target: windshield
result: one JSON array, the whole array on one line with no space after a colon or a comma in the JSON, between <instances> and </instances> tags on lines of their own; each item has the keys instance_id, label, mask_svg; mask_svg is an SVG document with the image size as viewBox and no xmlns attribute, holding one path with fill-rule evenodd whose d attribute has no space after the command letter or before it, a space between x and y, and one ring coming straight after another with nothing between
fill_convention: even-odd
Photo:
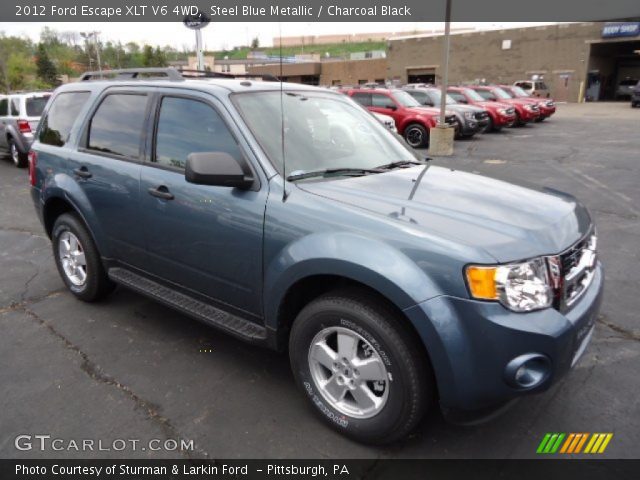
<instances>
[{"instance_id":1,"label":"windshield","mask_svg":"<svg viewBox=\"0 0 640 480\"><path fill-rule=\"evenodd\" d=\"M512 85L511 90L517 97L526 97L531 96L526 92L520 87L518 86L513 86Z\"/></svg>"},{"instance_id":2,"label":"windshield","mask_svg":"<svg viewBox=\"0 0 640 480\"><path fill-rule=\"evenodd\" d=\"M464 91L466 96L470 98L474 101L484 101L486 100L475 91L471 89L465 89Z\"/></svg>"},{"instance_id":3,"label":"windshield","mask_svg":"<svg viewBox=\"0 0 640 480\"><path fill-rule=\"evenodd\" d=\"M46 96L26 98L26 113L28 117L40 117L50 96Z\"/></svg>"},{"instance_id":4,"label":"windshield","mask_svg":"<svg viewBox=\"0 0 640 480\"><path fill-rule=\"evenodd\" d=\"M393 91L393 95L394 99L404 107L420 107L421 105L416 99L409 94L403 91L397 90L399 91Z\"/></svg>"},{"instance_id":5,"label":"windshield","mask_svg":"<svg viewBox=\"0 0 640 480\"><path fill-rule=\"evenodd\" d=\"M436 106L440 105L442 94L443 93L439 90L435 89L429 89L429 93L431 98L433 99L434 103ZM445 99L445 103L450 105L453 104L457 104L456 100L452 97L450 95L446 95Z\"/></svg>"},{"instance_id":6,"label":"windshield","mask_svg":"<svg viewBox=\"0 0 640 480\"><path fill-rule=\"evenodd\" d=\"M347 96L320 92L286 92L281 96L279 91L235 94L233 99L245 122L279 173L283 173L282 123L284 122L284 157L286 161L286 175L296 172L341 168L369 169L398 161L413 161L416 157L396 139L394 135L370 114Z\"/></svg>"},{"instance_id":7,"label":"windshield","mask_svg":"<svg viewBox=\"0 0 640 480\"><path fill-rule=\"evenodd\" d=\"M491 90L498 98L505 99L510 99L513 97L507 93L507 92L500 88L495 88Z\"/></svg>"}]
</instances>

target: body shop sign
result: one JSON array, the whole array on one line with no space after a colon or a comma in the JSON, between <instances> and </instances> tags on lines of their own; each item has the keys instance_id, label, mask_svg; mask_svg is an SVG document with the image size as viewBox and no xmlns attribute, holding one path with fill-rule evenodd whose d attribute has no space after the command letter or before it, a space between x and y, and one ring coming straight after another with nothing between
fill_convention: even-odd
<instances>
[{"instance_id":1,"label":"body shop sign","mask_svg":"<svg viewBox=\"0 0 640 480\"><path fill-rule=\"evenodd\" d=\"M611 22L604 25L602 32L602 38L625 37L629 37L636 36L640 35L640 22Z\"/></svg>"}]
</instances>

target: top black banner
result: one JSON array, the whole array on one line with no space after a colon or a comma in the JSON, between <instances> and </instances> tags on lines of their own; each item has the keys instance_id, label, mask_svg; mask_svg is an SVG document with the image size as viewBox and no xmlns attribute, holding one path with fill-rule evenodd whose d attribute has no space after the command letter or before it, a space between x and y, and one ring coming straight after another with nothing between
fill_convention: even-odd
<instances>
[{"instance_id":1,"label":"top black banner","mask_svg":"<svg viewBox=\"0 0 640 480\"><path fill-rule=\"evenodd\" d=\"M266 22L270 21L289 22L435 22L444 21L446 0L351 0L347 2L339 0L53 0L1 0L0 5L0 22L136 22L183 21L186 16L192 16L202 12L213 22ZM452 21L496 22L524 21L528 22L551 21L597 21L640 18L640 2L636 0L576 0L570 1L542 0L452 0Z\"/></svg>"}]
</instances>

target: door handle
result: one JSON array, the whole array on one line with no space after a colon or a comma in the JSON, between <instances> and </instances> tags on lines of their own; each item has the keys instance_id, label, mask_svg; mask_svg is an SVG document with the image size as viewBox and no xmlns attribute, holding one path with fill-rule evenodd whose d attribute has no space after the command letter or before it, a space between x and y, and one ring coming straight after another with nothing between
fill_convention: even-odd
<instances>
[{"instance_id":1,"label":"door handle","mask_svg":"<svg viewBox=\"0 0 640 480\"><path fill-rule=\"evenodd\" d=\"M73 171L77 176L82 178L87 179L92 177L92 175L89 171L86 166L82 166L82 167L74 169Z\"/></svg>"},{"instance_id":2,"label":"door handle","mask_svg":"<svg viewBox=\"0 0 640 480\"><path fill-rule=\"evenodd\" d=\"M162 185L155 188L150 188L148 189L148 193L153 196L159 198L166 200L173 200L174 196L169 190L166 186Z\"/></svg>"}]
</instances>

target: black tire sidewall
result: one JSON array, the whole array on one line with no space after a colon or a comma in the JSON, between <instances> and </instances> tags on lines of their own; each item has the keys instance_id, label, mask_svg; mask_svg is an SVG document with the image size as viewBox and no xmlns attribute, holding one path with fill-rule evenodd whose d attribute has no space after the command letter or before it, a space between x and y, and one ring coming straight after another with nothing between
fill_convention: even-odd
<instances>
[{"instance_id":1,"label":"black tire sidewall","mask_svg":"<svg viewBox=\"0 0 640 480\"><path fill-rule=\"evenodd\" d=\"M402 428L411 407L410 394L410 381L406 374L411 367L396 348L400 337L394 342L388 341L389 331L382 328L374 312L365 310L358 312L329 298L314 302L303 310L296 321L290 340L290 358L293 372L298 384L320 417L336 430L359 441L370 443L388 443L407 433ZM367 340L374 348L383 361L390 377L388 397L383 410L373 417L366 419L358 419L346 416L332 407L318 390L311 375L308 359L308 353L312 340L319 331L332 326L346 328L354 331Z\"/></svg>"},{"instance_id":2,"label":"black tire sidewall","mask_svg":"<svg viewBox=\"0 0 640 480\"><path fill-rule=\"evenodd\" d=\"M429 134L428 129L421 125L417 123L412 123L406 127L405 133L404 137L407 144L413 148L423 148L429 144ZM408 133L410 130L419 128L422 132L422 139L421 143L417 145L413 145L409 142L408 137Z\"/></svg>"},{"instance_id":3,"label":"black tire sidewall","mask_svg":"<svg viewBox=\"0 0 640 480\"><path fill-rule=\"evenodd\" d=\"M20 152L18 148L17 144L13 138L9 136L8 142L9 152L12 163L18 168L24 168L27 164L27 158L26 154ZM17 153L18 159L17 163L14 161L12 151L12 146L15 146Z\"/></svg>"},{"instance_id":4,"label":"black tire sidewall","mask_svg":"<svg viewBox=\"0 0 640 480\"><path fill-rule=\"evenodd\" d=\"M91 301L95 299L100 289L99 280L99 275L104 275L104 273L99 255L91 237L83 223L74 215L70 214L62 214L56 221L53 227L51 236L55 262L61 277L69 290L77 297L87 301ZM87 279L83 286L74 285L68 278L63 269L59 255L59 246L60 236L67 231L73 233L78 239L82 246L84 251L87 270Z\"/></svg>"}]
</instances>

